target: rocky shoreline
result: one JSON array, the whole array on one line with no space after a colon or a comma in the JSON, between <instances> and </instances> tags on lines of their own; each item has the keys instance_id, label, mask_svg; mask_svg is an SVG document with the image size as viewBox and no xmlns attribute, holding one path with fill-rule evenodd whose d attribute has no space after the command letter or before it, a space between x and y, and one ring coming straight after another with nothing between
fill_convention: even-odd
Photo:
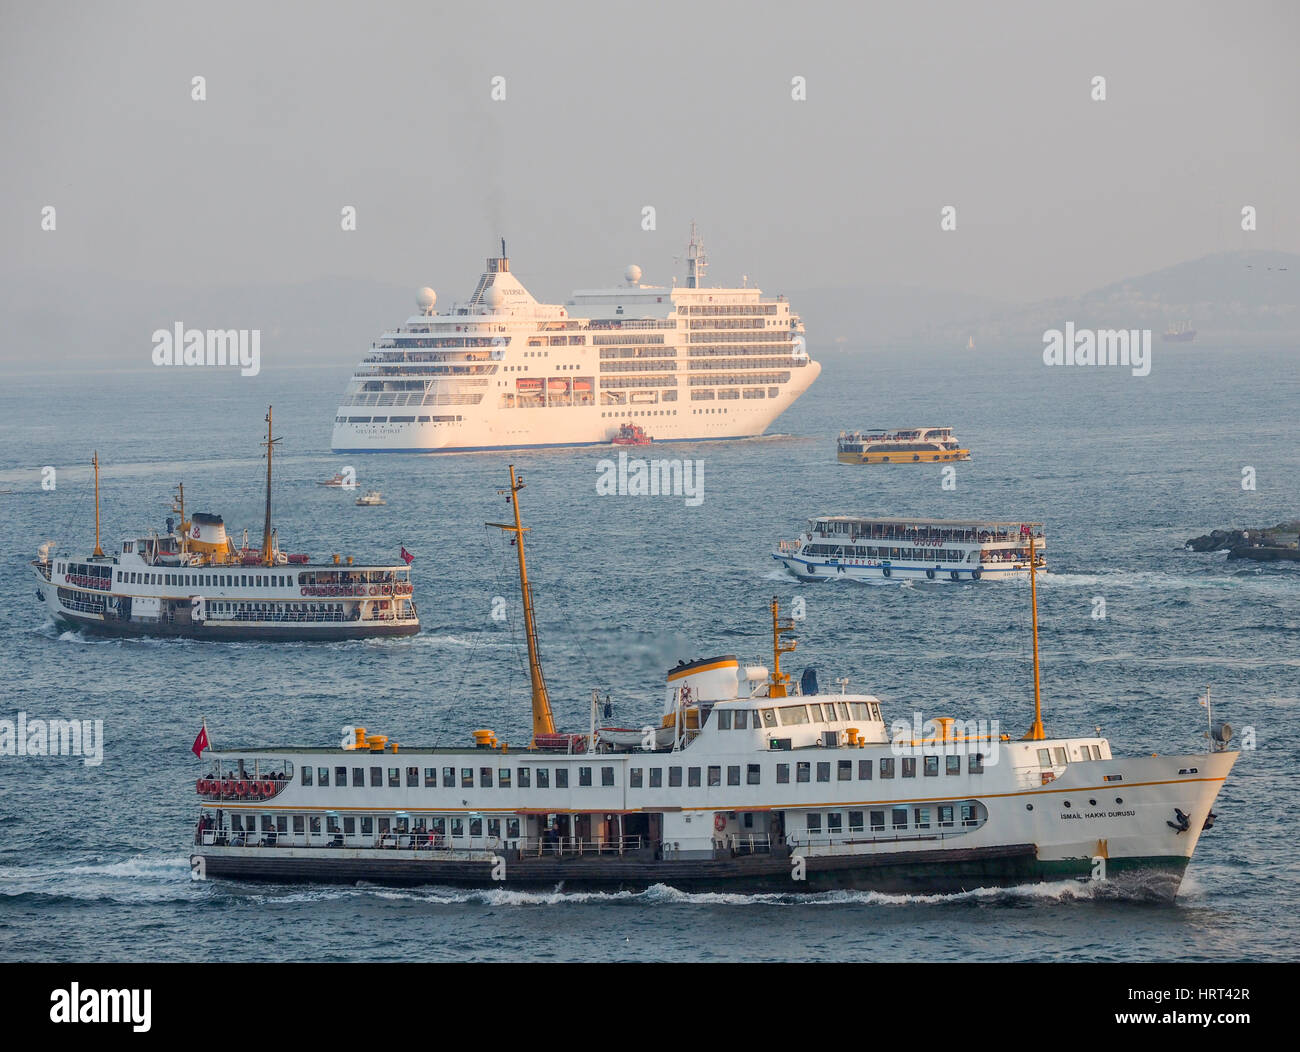
<instances>
[{"instance_id":1,"label":"rocky shoreline","mask_svg":"<svg viewBox=\"0 0 1300 1052\"><path fill-rule=\"evenodd\" d=\"M1229 559L1250 559L1260 561L1300 561L1300 520L1276 524L1272 527L1224 530L1213 530L1209 534L1189 539L1185 542L1185 549L1196 552L1215 552L1227 550Z\"/></svg>"}]
</instances>

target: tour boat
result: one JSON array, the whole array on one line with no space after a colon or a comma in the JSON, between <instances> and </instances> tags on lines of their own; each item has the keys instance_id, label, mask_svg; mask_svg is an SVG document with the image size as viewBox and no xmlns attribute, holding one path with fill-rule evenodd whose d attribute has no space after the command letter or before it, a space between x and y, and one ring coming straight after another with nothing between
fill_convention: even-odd
<instances>
[{"instance_id":1,"label":"tour boat","mask_svg":"<svg viewBox=\"0 0 1300 1052\"><path fill-rule=\"evenodd\" d=\"M282 552L271 522L271 456L277 439L271 438L271 412L268 408L266 509L262 546L236 545L220 515L196 512L187 518L183 484L178 486L173 511L179 520L168 518L165 532L124 538L120 552L105 554L100 545L98 456L94 456L96 544L91 554L55 555L51 544L43 544L33 565L37 600L59 626L101 635L182 637L221 641L323 641L416 634L420 627L408 564L361 564L335 554L329 563L312 563L307 555Z\"/></svg>"},{"instance_id":2,"label":"tour boat","mask_svg":"<svg viewBox=\"0 0 1300 1052\"><path fill-rule=\"evenodd\" d=\"M837 460L847 464L920 463L967 461L971 459L969 449L961 448L950 427L924 427L907 429L840 432L837 444Z\"/></svg>"},{"instance_id":3,"label":"tour boat","mask_svg":"<svg viewBox=\"0 0 1300 1052\"><path fill-rule=\"evenodd\" d=\"M1066 878L1101 881L1123 895L1173 896L1237 754L1226 750L1231 730L1211 724L1209 752L1117 756L1099 733L1051 738L1043 728L1038 672L1036 591L1031 574L1034 653L1034 720L1027 734L1014 740L980 710L961 722L947 715L886 723L879 697L846 689L822 693L810 669L795 683L780 663L795 647L792 624L771 600L771 667L746 666L730 653L681 662L667 672L661 713L641 727L598 727L605 710L594 693L587 732L557 732L538 646L519 505L523 483L510 469L513 522L488 524L507 531L517 552L532 698L532 727L517 739L480 726L459 746L413 744L350 726L339 744L311 747L217 746L204 726L193 748L202 761L191 867L197 877L524 888L637 889L660 883L684 890L808 892L847 889L944 892ZM462 695L453 702L460 714L471 718L481 703ZM494 693L481 699L482 709L498 704Z\"/></svg>"},{"instance_id":4,"label":"tour boat","mask_svg":"<svg viewBox=\"0 0 1300 1052\"><path fill-rule=\"evenodd\" d=\"M1037 571L1046 570L1045 539L1041 523L894 518L868 518L834 515L809 519L804 533L795 541L780 540L771 557L796 576L806 581L845 580L923 579L953 581L1028 577L1030 570L1030 533L1034 542L1034 561Z\"/></svg>"},{"instance_id":5,"label":"tour boat","mask_svg":"<svg viewBox=\"0 0 1300 1052\"><path fill-rule=\"evenodd\" d=\"M356 499L355 504L358 506L381 506L386 503L379 490L369 490L361 496Z\"/></svg>"}]
</instances>

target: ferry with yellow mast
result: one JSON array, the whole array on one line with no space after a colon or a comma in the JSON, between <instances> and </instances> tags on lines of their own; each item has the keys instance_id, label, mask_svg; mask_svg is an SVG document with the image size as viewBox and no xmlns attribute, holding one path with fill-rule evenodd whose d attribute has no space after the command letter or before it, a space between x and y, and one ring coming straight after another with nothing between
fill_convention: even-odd
<instances>
[{"instance_id":1,"label":"ferry with yellow mast","mask_svg":"<svg viewBox=\"0 0 1300 1052\"><path fill-rule=\"evenodd\" d=\"M815 892L842 888L940 892L1066 878L1104 880L1119 893L1173 897L1203 830L1213 826L1212 805L1238 754L1226 750L1230 729L1215 727L1209 752L1117 757L1101 735L1050 737L1043 727L1038 671L1036 585L1031 571L1034 648L1034 719L1027 734L1014 740L980 712L966 720L917 713L887 725L879 697L847 689L823 693L807 670L796 684L781 663L795 648L792 623L771 600L772 667L749 666L730 653L680 663L666 673L661 713L642 727L601 727L595 692L586 732L557 732L538 645L519 503L524 484L510 469L513 522L491 524L511 535L517 549L532 699L532 728L514 748L488 728L475 729L460 748L413 745L351 726L333 747L213 746L205 727L195 747L203 762L191 861L194 874L207 878L436 884L474 887L636 889L660 883L687 890Z\"/></svg>"},{"instance_id":2,"label":"ferry with yellow mast","mask_svg":"<svg viewBox=\"0 0 1300 1052\"><path fill-rule=\"evenodd\" d=\"M970 450L962 447L954 437L952 427L925 427L891 430L878 429L865 431L841 432L837 441L837 459L841 464L876 464L925 463L967 461L971 459Z\"/></svg>"},{"instance_id":3,"label":"ferry with yellow mast","mask_svg":"<svg viewBox=\"0 0 1300 1052\"><path fill-rule=\"evenodd\" d=\"M237 546L220 515L197 512L186 518L184 484L178 485L173 511L180 521L169 518L165 532L125 537L118 552L105 554L100 544L99 467L97 452L92 461L95 480L95 547L90 554L57 555L51 543L43 544L32 565L37 600L57 625L98 635L180 637L219 641L326 641L416 634L420 627L408 564L359 564L335 554L329 563L312 563L307 555L282 552L271 519L272 453L278 438L272 437L272 412L268 407L266 449L267 464L265 518L261 547Z\"/></svg>"}]
</instances>

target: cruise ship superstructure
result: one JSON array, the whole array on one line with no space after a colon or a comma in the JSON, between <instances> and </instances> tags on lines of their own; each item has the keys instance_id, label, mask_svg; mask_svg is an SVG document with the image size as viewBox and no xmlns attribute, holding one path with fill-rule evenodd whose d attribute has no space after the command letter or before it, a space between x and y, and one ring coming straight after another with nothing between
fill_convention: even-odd
<instances>
[{"instance_id":1,"label":"cruise ship superstructure","mask_svg":"<svg viewBox=\"0 0 1300 1052\"><path fill-rule=\"evenodd\" d=\"M511 271L503 240L500 255L490 258L469 300L439 314L434 291L426 287L417 299L421 312L376 341L356 370L336 414L331 444L334 452L423 452L610 443L625 423L640 424L657 442L759 436L816 380L821 366L807 354L802 321L783 296L765 297L757 287L713 288L702 285L707 260L693 226L684 285L643 285L639 266L628 266L622 286L575 291L565 304L538 303Z\"/></svg>"}]
</instances>

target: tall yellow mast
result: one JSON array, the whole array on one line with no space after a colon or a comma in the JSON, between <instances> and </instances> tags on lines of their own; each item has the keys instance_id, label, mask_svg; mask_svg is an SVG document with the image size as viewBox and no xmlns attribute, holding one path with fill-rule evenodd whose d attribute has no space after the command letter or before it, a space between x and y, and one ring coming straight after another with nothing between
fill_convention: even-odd
<instances>
[{"instance_id":1,"label":"tall yellow mast","mask_svg":"<svg viewBox=\"0 0 1300 1052\"><path fill-rule=\"evenodd\" d=\"M264 565L272 565L273 561L271 522L271 495L273 446L282 440L272 437L272 407L268 405L268 410L265 420L268 425L268 436L265 442L267 465L265 508L264 533L261 557Z\"/></svg>"},{"instance_id":2,"label":"tall yellow mast","mask_svg":"<svg viewBox=\"0 0 1300 1052\"><path fill-rule=\"evenodd\" d=\"M178 483L177 490L177 496L173 503L172 511L179 515L179 524L180 546L182 554L187 551L188 535L189 526L185 518L184 505L183 483Z\"/></svg>"},{"instance_id":3,"label":"tall yellow mast","mask_svg":"<svg viewBox=\"0 0 1300 1052\"><path fill-rule=\"evenodd\" d=\"M555 734L553 716L539 655L530 586L527 577L523 535L528 529L522 526L517 494L525 487L522 479L516 480L514 466L510 465L510 487L508 491L498 489L498 493L508 493L507 499L513 504L514 524L490 523L486 524L513 534L518 551L519 568L530 672L534 746L538 735Z\"/></svg>"},{"instance_id":4,"label":"tall yellow mast","mask_svg":"<svg viewBox=\"0 0 1300 1052\"><path fill-rule=\"evenodd\" d=\"M791 640L788 646L781 646L781 636L794 632L794 624L792 619L781 620L779 616L779 605L777 597L773 597L771 605L773 636L773 669L769 684L769 697L779 698L788 697L787 685L790 679L789 674L782 673L780 667L780 654L793 652L797 646L797 641Z\"/></svg>"},{"instance_id":5,"label":"tall yellow mast","mask_svg":"<svg viewBox=\"0 0 1300 1052\"><path fill-rule=\"evenodd\" d=\"M100 542L99 483L99 469L97 453L95 450L92 461L94 472L95 527L95 545L93 553L94 557L104 557Z\"/></svg>"},{"instance_id":6,"label":"tall yellow mast","mask_svg":"<svg viewBox=\"0 0 1300 1052\"><path fill-rule=\"evenodd\" d=\"M1031 580L1031 609L1033 644L1033 663L1035 715L1033 724L1025 736L1024 740L1044 740L1046 736L1042 721L1040 683L1038 639L1036 596L1036 560L1034 538L1031 526L1028 530Z\"/></svg>"}]
</instances>

